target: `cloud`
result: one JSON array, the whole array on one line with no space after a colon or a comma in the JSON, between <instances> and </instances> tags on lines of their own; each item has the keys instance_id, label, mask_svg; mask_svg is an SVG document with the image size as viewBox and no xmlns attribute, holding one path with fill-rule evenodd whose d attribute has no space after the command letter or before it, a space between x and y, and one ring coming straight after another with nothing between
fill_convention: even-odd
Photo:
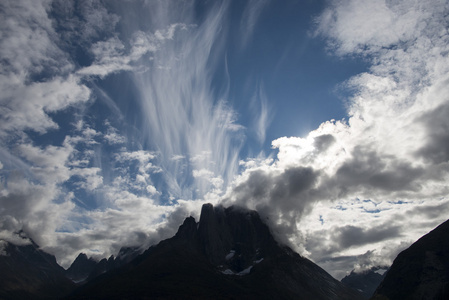
<instances>
[{"instance_id":1,"label":"cloud","mask_svg":"<svg viewBox=\"0 0 449 300\"><path fill-rule=\"evenodd\" d=\"M249 40L253 34L254 30L255 30L256 24L264 8L271 2L267 0L256 1L258 0L250 0L244 9L240 24L241 40L241 44L243 48L248 44Z\"/></svg>"},{"instance_id":2,"label":"cloud","mask_svg":"<svg viewBox=\"0 0 449 300\"><path fill-rule=\"evenodd\" d=\"M354 55L363 57L371 66L368 71L353 77L340 85L353 94L348 99L348 119L326 121L303 137L283 137L272 141L273 148L278 150L275 160L248 159L243 165L244 171L234 182L224 199L224 203L236 203L257 209L272 226L279 239L286 241L303 254L322 264L334 275L341 276L341 270L331 265L336 262L348 269L380 263L389 264L398 252L438 224L446 220L448 203L446 183L448 178L447 133L448 122L445 116L449 100L447 82L449 74L448 63L448 30L441 24L447 24L447 5L440 1L415 2L395 1L338 1L332 3L317 19L316 33L327 39L330 53L348 58ZM426 221L412 220L403 215L416 210ZM361 264L358 260L366 253L367 262ZM417 227L411 231L410 223Z\"/></svg>"},{"instance_id":3,"label":"cloud","mask_svg":"<svg viewBox=\"0 0 449 300\"><path fill-rule=\"evenodd\" d=\"M227 5L212 4L207 6L205 18L199 21L195 16L195 5L184 5L182 15L176 8L176 3L163 3L149 3L147 15L137 27L134 14L121 14L119 23L113 23L127 34L104 33L104 39L89 34L90 43L86 43L91 60L75 71L77 76L91 83L95 93L104 91L95 81L123 77L138 90L129 97L137 101L137 113L133 118L138 129L130 130L133 134L122 135L107 123L103 123L106 133L86 117L89 125L79 126L78 132L82 137L71 137L73 143L77 142L76 152L71 162L76 183L95 205L96 210L89 210L81 205L72 211L71 222L65 223L62 231L50 242L46 242L46 248L55 253L60 261L67 266L80 250L89 253L116 254L122 245L149 245L174 234L184 218L190 215L197 216L203 203L207 201L216 203L224 188L238 171L238 155L244 140L244 127L238 124L238 115L226 101L227 93L217 95L212 89L211 74L224 55L221 42L224 37L225 18L228 9ZM128 105L129 99L102 94L105 104L122 117L127 117L120 110ZM110 155L96 144L105 139L114 150ZM113 16L101 9L101 16ZM73 202L80 201L75 190ZM75 19L76 26L82 26Z\"/></svg>"},{"instance_id":4,"label":"cloud","mask_svg":"<svg viewBox=\"0 0 449 300\"><path fill-rule=\"evenodd\" d=\"M163 45L166 40L172 40L176 30L187 30L186 24L172 24L163 30L159 29L152 33L148 33L140 31L135 32L129 42L129 47L126 47L122 41L116 36L114 36L104 41L99 41L91 46L90 51L95 58L94 62L90 65L79 70L76 74L83 75L91 75L103 77L122 71L130 71L134 69L144 71L146 70L141 68L142 64L137 63L142 59L153 59L147 55L156 52L162 49Z\"/></svg>"},{"instance_id":5,"label":"cloud","mask_svg":"<svg viewBox=\"0 0 449 300\"><path fill-rule=\"evenodd\" d=\"M64 197L61 184L72 176L68 163L74 151L73 142L62 137L61 142L55 145L36 145L29 136L33 134L43 135L59 128L59 124L53 118L56 113L71 108L85 105L91 95L89 88L81 82L80 78L70 73L76 68L67 53L61 48L59 37L53 26L54 24L49 16L52 4L48 1L8 1L0 3L2 38L0 42L0 54L2 58L0 76L0 87L2 91L0 98L0 139L3 146L0 152L0 159L4 167L0 170L0 178L2 185L0 196L1 209L0 216L3 227L6 223L13 224L6 229L11 234L23 230L37 243L43 245L48 244L49 238L66 220L74 206L68 197Z\"/></svg>"},{"instance_id":6,"label":"cloud","mask_svg":"<svg viewBox=\"0 0 449 300\"><path fill-rule=\"evenodd\" d=\"M350 225L346 225L346 226L338 228L334 228L332 235L336 236L336 241L341 249L345 249L354 246L377 242L385 240L392 237L398 237L399 233L399 229L397 226L393 226L384 228L375 227L377 228L371 228L367 230L362 228Z\"/></svg>"},{"instance_id":7,"label":"cloud","mask_svg":"<svg viewBox=\"0 0 449 300\"><path fill-rule=\"evenodd\" d=\"M449 77L447 16L448 8L445 1L333 1L316 20L315 33L327 41L329 53L347 59L360 56L370 68L340 84L352 95L347 99L348 118L326 122L302 137L280 137L272 142L273 154L240 160L239 155L249 132L264 144L272 110L262 85L255 91L249 130L239 124L239 116L228 101L228 89L213 89L215 72L225 61L224 41L227 37L228 4L206 3L203 18L197 18L196 4L186 3L180 11L177 2L147 2L143 9L134 3L107 3L100 1L23 1L0 3L2 38L0 42L1 65L0 78L0 162L0 215L8 233L22 229L67 266L79 251L100 255L116 254L121 246L153 243L172 235L185 217L198 214L204 201L244 205L258 210L280 239L327 268L334 274L341 274L341 268L361 268L378 263L388 264L397 252L446 218L448 211L448 113ZM244 11L242 40L247 44L268 1L250 1Z\"/></svg>"},{"instance_id":8,"label":"cloud","mask_svg":"<svg viewBox=\"0 0 449 300\"><path fill-rule=\"evenodd\" d=\"M55 23L55 27L61 39L61 43L65 49L73 50L72 47L85 47L89 44L93 43L98 40L113 35L115 27L120 20L119 16L110 12L103 4L100 0L87 0L79 1L53 0L48 9L51 13L53 17L52 21Z\"/></svg>"},{"instance_id":9,"label":"cloud","mask_svg":"<svg viewBox=\"0 0 449 300\"><path fill-rule=\"evenodd\" d=\"M88 88L80 82L79 78L69 74L75 68L68 55L59 47L58 36L53 27L52 22L48 15L51 4L47 1L16 1L2 4L2 18L1 31L4 33L0 42L0 53L2 57L2 67L0 73L0 85L2 92L0 99L1 106L0 135L4 137L7 133L29 129L43 133L58 126L47 114L87 101L91 95Z\"/></svg>"},{"instance_id":10,"label":"cloud","mask_svg":"<svg viewBox=\"0 0 449 300\"><path fill-rule=\"evenodd\" d=\"M449 104L445 103L434 109L423 114L417 121L422 122L427 132L427 137L423 146L415 152L417 156L430 161L434 164L441 164L449 161L449 125L446 119L447 113L449 113Z\"/></svg>"},{"instance_id":11,"label":"cloud","mask_svg":"<svg viewBox=\"0 0 449 300\"><path fill-rule=\"evenodd\" d=\"M225 101L227 94L216 96L211 89L211 72L218 62L216 54L212 55L212 48L215 47L214 53L221 52L220 40L223 36L224 17L227 11L227 5L214 4L208 7L208 13L200 23L189 26L173 25L167 27L172 29L171 33L161 31L154 36L164 41L159 50L153 53L151 64L145 72L135 73L133 79L139 93L138 98L144 120L143 128L148 128L144 133L145 140L160 153L159 161L172 196L189 199L200 198L208 192L212 183L207 180L191 180L193 170L206 170L213 173L215 177L221 177L225 183L230 181L238 169L238 154L243 142L243 127L237 123L237 114ZM186 5L181 24L194 24L193 6ZM163 10L156 18L175 19L177 12ZM186 161L174 160L180 153L186 157ZM196 45L203 45L199 49Z\"/></svg>"},{"instance_id":12,"label":"cloud","mask_svg":"<svg viewBox=\"0 0 449 300\"><path fill-rule=\"evenodd\" d=\"M271 122L273 117L271 113L270 114L271 108L269 104L268 105L268 100L265 92L262 85L258 89L253 97L250 103L251 108L254 113L254 122L253 127L257 138L259 143L262 144L265 142L266 135L266 131L269 126Z\"/></svg>"},{"instance_id":13,"label":"cloud","mask_svg":"<svg viewBox=\"0 0 449 300\"><path fill-rule=\"evenodd\" d=\"M413 167L410 162L401 162L399 158L393 157L383 158L378 156L378 154L369 149L356 147L352 152L353 157L344 162L338 169L335 175L335 180L331 180L337 183L338 187L341 192L346 192L353 187L360 189L360 185L380 191L386 191L391 192L401 190L419 191L420 186L416 184L416 180L425 173L421 167Z\"/></svg>"},{"instance_id":14,"label":"cloud","mask_svg":"<svg viewBox=\"0 0 449 300\"><path fill-rule=\"evenodd\" d=\"M45 75L46 69L64 71L71 70L71 65L67 56L57 45L55 39L56 34L53 29L51 21L47 16L47 12L49 9L49 1L25 1L3 2L1 6L2 18L5 21L0 25L3 34L0 42L2 59L2 74L15 74L21 76Z\"/></svg>"},{"instance_id":15,"label":"cloud","mask_svg":"<svg viewBox=\"0 0 449 300\"><path fill-rule=\"evenodd\" d=\"M26 130L33 130L39 133L44 133L50 129L57 129L58 125L49 117L49 113L55 112L77 104L86 102L90 96L90 92L88 88L80 83L78 78L71 76L66 78L56 77L55 79L45 82L38 82L26 84L26 78L21 78L13 74L0 74L0 85L3 91L2 95L0 99L2 103L0 122L0 135L4 136L11 132Z\"/></svg>"},{"instance_id":16,"label":"cloud","mask_svg":"<svg viewBox=\"0 0 449 300\"><path fill-rule=\"evenodd\" d=\"M317 19L318 26L317 33L328 35L330 39L329 43L331 48L337 50L337 54L371 54L372 51L378 51L383 48L392 46L402 42L406 42L413 39L415 30L423 26L421 22L431 17L429 12L419 6L417 1L411 4L408 2L402 1L388 2L384 0L368 1L353 1L343 0L332 2L329 6Z\"/></svg>"},{"instance_id":17,"label":"cloud","mask_svg":"<svg viewBox=\"0 0 449 300\"><path fill-rule=\"evenodd\" d=\"M116 128L112 127L110 123L108 122L106 122L107 127L106 133L103 138L110 144L112 145L116 145L125 144L126 142L126 138L122 135L119 132Z\"/></svg>"}]
</instances>

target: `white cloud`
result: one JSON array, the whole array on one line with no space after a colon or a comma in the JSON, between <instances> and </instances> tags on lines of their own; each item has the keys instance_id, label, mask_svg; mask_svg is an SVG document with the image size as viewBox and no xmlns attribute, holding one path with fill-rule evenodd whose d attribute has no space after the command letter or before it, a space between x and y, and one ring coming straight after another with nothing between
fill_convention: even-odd
<instances>
[{"instance_id":1,"label":"white cloud","mask_svg":"<svg viewBox=\"0 0 449 300\"><path fill-rule=\"evenodd\" d=\"M126 138L118 132L118 130L110 125L109 123L108 126L107 131L103 138L110 144L113 145L117 145L126 143Z\"/></svg>"},{"instance_id":2,"label":"white cloud","mask_svg":"<svg viewBox=\"0 0 449 300\"><path fill-rule=\"evenodd\" d=\"M50 8L50 1L45 0L31 1L27 0L17 1L2 1L1 8L2 21L0 27L2 34L0 45L2 60L2 74L15 74L21 76L28 76L43 73L47 67L52 70L65 71L72 69L65 53L59 49L55 42L56 35L52 26L52 21L48 18L47 13Z\"/></svg>"},{"instance_id":3,"label":"white cloud","mask_svg":"<svg viewBox=\"0 0 449 300\"><path fill-rule=\"evenodd\" d=\"M58 33L65 47L69 48L75 46L85 46L100 39L113 35L116 26L120 19L118 15L109 12L105 5L99 0L85 0L81 3L71 0L53 0L51 3L51 12L54 17L53 21L58 29Z\"/></svg>"},{"instance_id":4,"label":"white cloud","mask_svg":"<svg viewBox=\"0 0 449 300\"><path fill-rule=\"evenodd\" d=\"M125 152L119 153L117 156L117 160L121 161L128 160L136 160L143 164L155 158L155 154L153 152L142 150L137 150L139 151Z\"/></svg>"},{"instance_id":5,"label":"white cloud","mask_svg":"<svg viewBox=\"0 0 449 300\"><path fill-rule=\"evenodd\" d=\"M318 33L328 35L331 39L330 45L337 50L337 54L371 54L372 51L376 51L401 43L405 43L413 39L415 35L415 31L420 29L424 26L423 22L432 17L423 6L436 4L428 1L425 5L421 6L419 1L400 1L388 2L384 0L368 1L362 1L342 0L332 2L328 8L322 13L318 19Z\"/></svg>"},{"instance_id":6,"label":"white cloud","mask_svg":"<svg viewBox=\"0 0 449 300\"><path fill-rule=\"evenodd\" d=\"M221 175L224 181L228 182L236 174L238 153L243 141L242 126L237 123L237 115L224 100L227 94L216 96L211 89L211 71L219 62L220 56L214 56L212 50L220 52L221 46L219 40L223 27L227 6L217 4L212 6L205 19L194 26L186 26L167 35L159 51L154 52L152 64L161 68L151 68L134 76L134 81L139 93L139 100L146 123L142 126L149 129L144 133L147 141L161 153L159 159L171 194L178 198L201 198L211 186L209 182L202 180L193 184L189 180L191 169L207 169L214 173L214 177ZM155 18L168 20L178 17L176 10L155 9L152 13L159 13ZM181 20L183 24L192 24L194 19L193 6L185 6ZM182 153L190 165L171 159Z\"/></svg>"},{"instance_id":7,"label":"white cloud","mask_svg":"<svg viewBox=\"0 0 449 300\"><path fill-rule=\"evenodd\" d=\"M80 82L78 77L69 74L74 68L67 54L59 48L57 35L48 16L50 1L27 1L7 1L2 4L1 25L2 38L0 42L0 54L2 58L0 77L0 87L2 91L0 98L1 109L0 120L0 138L9 133L29 129L42 133L58 127L48 114L88 100L90 96L90 90Z\"/></svg>"},{"instance_id":8,"label":"white cloud","mask_svg":"<svg viewBox=\"0 0 449 300\"><path fill-rule=\"evenodd\" d=\"M249 40L252 36L256 26L258 20L264 8L271 2L267 0L250 0L244 9L240 24L241 34L241 44L243 48L248 44Z\"/></svg>"},{"instance_id":9,"label":"white cloud","mask_svg":"<svg viewBox=\"0 0 449 300\"><path fill-rule=\"evenodd\" d=\"M94 63L79 70L76 74L83 75L94 75L102 77L121 71L128 71L141 69L142 64L136 64L139 60L146 58L148 63L150 59L147 55L160 50L166 40L172 40L176 30L184 30L188 27L184 24L171 24L167 29L161 30L156 30L154 34L137 31L129 41L130 45L128 50L120 39L116 36L112 37L105 41L99 41L91 46L90 50L95 57Z\"/></svg>"},{"instance_id":10,"label":"white cloud","mask_svg":"<svg viewBox=\"0 0 449 300\"><path fill-rule=\"evenodd\" d=\"M175 161L184 160L185 158L185 156L183 155L173 155L171 159Z\"/></svg>"},{"instance_id":11,"label":"white cloud","mask_svg":"<svg viewBox=\"0 0 449 300\"><path fill-rule=\"evenodd\" d=\"M80 177L84 181L79 181L78 180L77 185L83 189L92 191L96 189L102 185L103 183L103 179L101 175L101 170L102 169L93 167L94 168L75 168L71 170L71 175Z\"/></svg>"},{"instance_id":12,"label":"white cloud","mask_svg":"<svg viewBox=\"0 0 449 300\"><path fill-rule=\"evenodd\" d=\"M40 183L45 184L56 184L61 183L70 178L70 172L66 165L73 150L72 146L68 143L65 143L62 147L48 146L44 148L37 147L30 144L22 144L17 147L21 156L26 159L26 162L30 164L29 171L32 172L34 178L39 180Z\"/></svg>"},{"instance_id":13,"label":"white cloud","mask_svg":"<svg viewBox=\"0 0 449 300\"><path fill-rule=\"evenodd\" d=\"M254 119L254 123L253 127L257 138L260 144L264 144L266 136L266 131L270 124L272 120L272 114L270 113L271 109L270 105L268 104L268 100L265 92L262 85L261 85L256 93L253 97L251 104L252 110L255 112L253 117Z\"/></svg>"},{"instance_id":14,"label":"white cloud","mask_svg":"<svg viewBox=\"0 0 449 300\"><path fill-rule=\"evenodd\" d=\"M158 192L156 188L152 185L148 185L146 188L147 192L151 195L156 195L161 193L159 192Z\"/></svg>"},{"instance_id":15,"label":"white cloud","mask_svg":"<svg viewBox=\"0 0 449 300\"><path fill-rule=\"evenodd\" d=\"M449 106L448 88L449 68L448 48L449 33L443 24L447 24L447 5L440 1L413 2L405 1L335 1L318 19L318 32L328 38L331 50L335 50L338 55L361 55L373 64L369 71L353 77L343 85L354 93L349 100L347 120L325 122L304 137L282 137L271 143L278 152L275 162L259 160L245 162L245 169L225 198L225 203L236 203L255 208L268 218L280 237L289 237L289 242L301 252L324 266L334 275L341 278L343 269L368 267L381 262L389 265L400 250L446 219L448 203L446 182L449 178L447 132L448 121L445 116ZM406 217L412 214L423 218Z\"/></svg>"},{"instance_id":16,"label":"white cloud","mask_svg":"<svg viewBox=\"0 0 449 300\"><path fill-rule=\"evenodd\" d=\"M90 96L90 92L87 87L79 83L79 79L75 77L71 76L64 78L57 77L50 81L25 84L26 79L18 77L13 74L4 75L0 73L0 86L3 92L0 98L2 104L0 122L0 136L3 136L10 132L30 129L40 133L44 133L49 129L54 129L59 127L49 116L48 113L53 112L87 101Z\"/></svg>"}]
</instances>

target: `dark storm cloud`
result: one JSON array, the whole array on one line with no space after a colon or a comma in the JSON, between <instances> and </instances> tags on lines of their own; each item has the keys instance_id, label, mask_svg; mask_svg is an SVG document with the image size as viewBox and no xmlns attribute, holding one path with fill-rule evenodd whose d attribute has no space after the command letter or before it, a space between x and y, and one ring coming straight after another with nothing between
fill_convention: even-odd
<instances>
[{"instance_id":1,"label":"dark storm cloud","mask_svg":"<svg viewBox=\"0 0 449 300\"><path fill-rule=\"evenodd\" d=\"M366 228L350 225L335 227L329 230L315 231L314 236L306 240L307 249L311 249L313 257L330 257L332 254L355 247L367 245L391 239L397 238L401 236L401 226L384 224L379 226L374 226L370 228Z\"/></svg>"},{"instance_id":2,"label":"dark storm cloud","mask_svg":"<svg viewBox=\"0 0 449 300\"><path fill-rule=\"evenodd\" d=\"M341 249L345 249L353 246L357 246L374 243L397 237L400 235L400 227L396 226L389 226L375 227L368 229L358 227L350 225L333 229L333 234L338 245Z\"/></svg>"},{"instance_id":3,"label":"dark storm cloud","mask_svg":"<svg viewBox=\"0 0 449 300\"><path fill-rule=\"evenodd\" d=\"M357 146L352 153L353 158L343 163L336 172L335 181L343 192L352 187L364 186L387 191L415 190L419 189L419 185L414 184L414 181L420 177L424 172L423 168L412 167L409 163L401 161L397 158L386 156L381 157L374 151L369 148Z\"/></svg>"},{"instance_id":4,"label":"dark storm cloud","mask_svg":"<svg viewBox=\"0 0 449 300\"><path fill-rule=\"evenodd\" d=\"M239 202L246 203L255 201L256 206L261 207L267 205L274 207L281 211L287 211L293 208L297 209L299 212L307 205L310 200L310 192L316 183L319 173L308 167L291 167L278 174L266 172L262 170L251 171L247 180L238 185L234 190Z\"/></svg>"},{"instance_id":5,"label":"dark storm cloud","mask_svg":"<svg viewBox=\"0 0 449 300\"><path fill-rule=\"evenodd\" d=\"M428 137L424 145L415 154L434 164L447 163L449 159L449 104L443 104L433 110L426 113L417 120L423 123L427 132Z\"/></svg>"},{"instance_id":6,"label":"dark storm cloud","mask_svg":"<svg viewBox=\"0 0 449 300\"><path fill-rule=\"evenodd\" d=\"M423 219L433 220L438 219L438 218L441 214L445 212L449 212L449 204L446 202L445 202L435 205L423 205L417 206L407 212L407 217L419 218L420 219L425 220ZM436 226L435 221L433 221L431 226Z\"/></svg>"},{"instance_id":7,"label":"dark storm cloud","mask_svg":"<svg viewBox=\"0 0 449 300\"><path fill-rule=\"evenodd\" d=\"M290 235L297 233L296 228L296 223L306 210L308 209L315 199L315 186L320 173L308 167L290 167L279 173L275 172L267 172L263 170L255 170L251 171L247 179L236 186L232 194L232 199L227 199L223 201L224 206L229 205L228 201L233 199L232 204L235 204L257 210L262 217L269 223L278 240L283 243L289 243L287 239Z\"/></svg>"},{"instance_id":8,"label":"dark storm cloud","mask_svg":"<svg viewBox=\"0 0 449 300\"><path fill-rule=\"evenodd\" d=\"M323 152L327 150L331 145L335 143L336 140L334 136L330 134L325 134L323 135L322 135L315 137L314 142L314 146L317 152Z\"/></svg>"},{"instance_id":9,"label":"dark storm cloud","mask_svg":"<svg viewBox=\"0 0 449 300\"><path fill-rule=\"evenodd\" d=\"M312 168L298 167L287 169L282 173L274 179L274 183L273 188L270 192L270 198L271 202L281 202L283 206L291 207L295 207L301 194L312 189L316 182L318 175Z\"/></svg>"}]
</instances>

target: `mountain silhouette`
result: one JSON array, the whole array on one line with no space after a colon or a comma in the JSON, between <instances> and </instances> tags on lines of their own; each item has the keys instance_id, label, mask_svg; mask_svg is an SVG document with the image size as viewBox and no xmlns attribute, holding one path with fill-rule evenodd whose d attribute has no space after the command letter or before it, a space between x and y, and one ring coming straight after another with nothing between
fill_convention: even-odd
<instances>
[{"instance_id":1,"label":"mountain silhouette","mask_svg":"<svg viewBox=\"0 0 449 300\"><path fill-rule=\"evenodd\" d=\"M408 248L400 253L394 261L391 267L372 298L377 300L386 299L392 300L399 299L449 299L449 219L427 234L422 237Z\"/></svg>"},{"instance_id":2,"label":"mountain silhouette","mask_svg":"<svg viewBox=\"0 0 449 300\"><path fill-rule=\"evenodd\" d=\"M314 263L275 241L269 229L262 221L257 212L237 207L214 207L210 204L205 204L202 208L200 220L198 224L193 217L186 218L174 237L163 241L149 249L127 264L97 277L75 291L68 299L362 299L361 295L335 279Z\"/></svg>"},{"instance_id":3,"label":"mountain silhouette","mask_svg":"<svg viewBox=\"0 0 449 300\"><path fill-rule=\"evenodd\" d=\"M65 276L65 270L57 264L55 257L39 249L38 245L28 238L24 238L28 244L22 245L15 245L11 243L3 241L3 252L0 256L0 299L55 299L69 293L74 287L74 283ZM18 234L23 236L23 233Z\"/></svg>"}]
</instances>

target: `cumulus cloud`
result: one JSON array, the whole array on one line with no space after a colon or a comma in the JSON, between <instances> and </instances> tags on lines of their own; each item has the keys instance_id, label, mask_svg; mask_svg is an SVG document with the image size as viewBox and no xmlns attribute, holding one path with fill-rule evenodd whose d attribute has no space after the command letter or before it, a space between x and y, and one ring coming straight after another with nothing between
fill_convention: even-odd
<instances>
[{"instance_id":1,"label":"cumulus cloud","mask_svg":"<svg viewBox=\"0 0 449 300\"><path fill-rule=\"evenodd\" d=\"M275 161L264 162L259 159L245 162L246 169L237 179L225 198L225 202L238 203L257 209L266 217L281 237L288 236L290 244L302 253L323 264L332 274L342 277L341 266L362 268L356 260L366 253L371 263L362 263L366 267L381 261L386 264L408 244L447 218L448 202L445 183L448 178L447 125L446 111L448 100L447 79L449 75L447 49L448 32L446 28L448 5L442 1L411 2L399 1L334 1L317 19L316 33L327 39L330 53L347 57L353 55L361 56L372 64L369 71L353 77L343 84L353 94L348 100L348 120L327 121L303 137L282 137L271 143L278 152ZM403 210L431 216L424 222L408 218ZM390 241L388 251L377 248L386 240ZM415 231L409 228L410 221L416 225ZM438 212L431 207L439 207L442 211ZM380 259L383 254L387 259Z\"/></svg>"},{"instance_id":2,"label":"cumulus cloud","mask_svg":"<svg viewBox=\"0 0 449 300\"><path fill-rule=\"evenodd\" d=\"M121 18L118 15L110 12L100 0L67 1L63 0L53 0L50 5L51 13L54 17L52 20L58 33L61 38L60 42L62 46L72 52L74 47L85 47L105 37L107 38L113 35L115 27Z\"/></svg>"},{"instance_id":3,"label":"cumulus cloud","mask_svg":"<svg viewBox=\"0 0 449 300\"><path fill-rule=\"evenodd\" d=\"M51 7L51 1L6 1L0 4L2 38L0 42L0 54L2 58L0 76L0 84L2 91L0 98L0 138L2 145L0 160L4 163L0 175L2 186L0 194L2 228L12 234L23 230L36 242L43 245L47 244L49 233L55 232L69 215L75 205L62 194L61 184L72 176L68 163L74 151L73 143L63 137L61 143L45 145L36 145L30 137L30 133L42 135L59 128L59 123L52 118L56 112L83 105L89 100L91 94L89 88L81 82L80 78L70 73L76 68L70 58L60 46L60 41L49 14ZM14 242L3 235L1 239Z\"/></svg>"},{"instance_id":4,"label":"cumulus cloud","mask_svg":"<svg viewBox=\"0 0 449 300\"><path fill-rule=\"evenodd\" d=\"M318 28L318 33L324 34L330 37L330 46L336 49L338 54L370 54L371 51L377 51L384 47L388 47L402 42L406 42L412 39L414 34L414 30L423 26L422 22L430 16L426 8L422 9L417 1L412 4L401 1L389 2L383 0L355 2L343 0L330 3L329 7L317 18Z\"/></svg>"}]
</instances>

